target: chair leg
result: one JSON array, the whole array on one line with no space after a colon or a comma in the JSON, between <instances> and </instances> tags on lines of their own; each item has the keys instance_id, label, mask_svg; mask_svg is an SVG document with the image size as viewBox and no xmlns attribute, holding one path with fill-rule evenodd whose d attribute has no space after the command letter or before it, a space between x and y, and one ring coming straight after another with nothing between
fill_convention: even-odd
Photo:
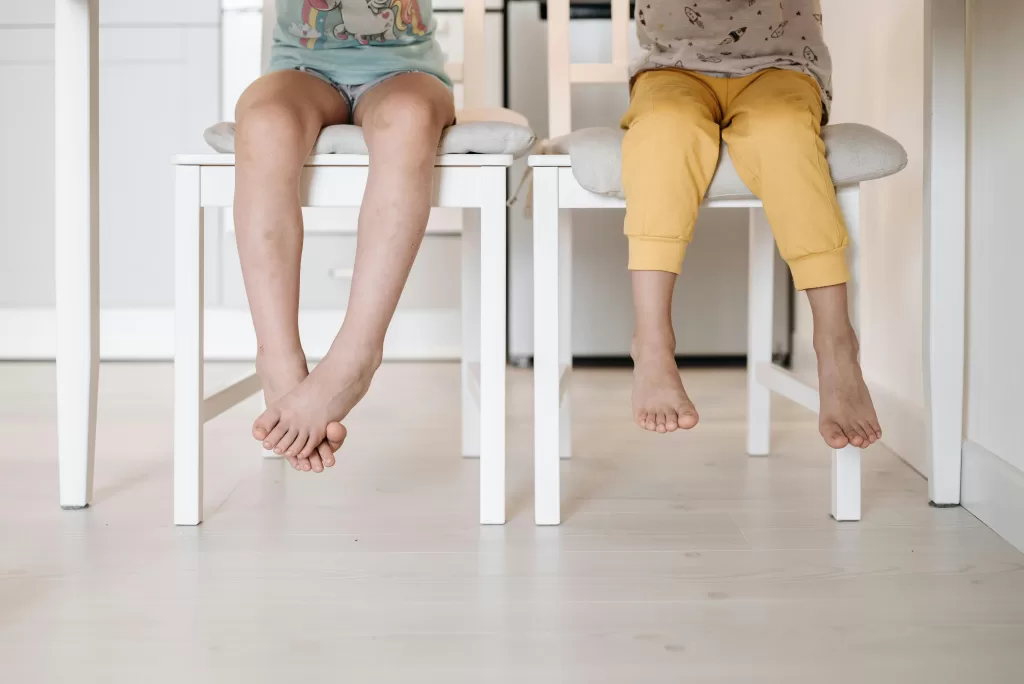
<instances>
[{"instance_id":1,"label":"chair leg","mask_svg":"<svg viewBox=\"0 0 1024 684\"><path fill-rule=\"evenodd\" d=\"M59 332L56 353L59 502L63 509L85 509L92 501L99 355L98 249L98 92L96 88L98 72L98 14L95 3L61 1L55 4L56 47L54 73L57 85L55 131L56 150L55 187L61 188L60 199L55 205L56 314Z\"/></svg>"},{"instance_id":2,"label":"chair leg","mask_svg":"<svg viewBox=\"0 0 1024 684\"><path fill-rule=\"evenodd\" d=\"M838 521L859 521L861 517L861 449L851 446L838 450L833 450L831 464L832 496L832 516ZM846 222L849 235L849 245L847 252L851 275L851 280L848 284L848 293L851 321L854 329L860 336L860 307L861 301L859 289L860 279L860 194L859 187L839 189L838 196L839 206Z\"/></svg>"},{"instance_id":3,"label":"chair leg","mask_svg":"<svg viewBox=\"0 0 1024 684\"><path fill-rule=\"evenodd\" d=\"M506 374L507 352L506 326L507 288L507 191L506 168L482 169L480 221L480 358L480 515L482 524L504 524L506 520L506 473L505 469L506 425Z\"/></svg>"},{"instance_id":4,"label":"chair leg","mask_svg":"<svg viewBox=\"0 0 1024 684\"><path fill-rule=\"evenodd\" d=\"M558 290L559 362L561 378L560 387L560 417L559 432L560 458L569 459L572 455L572 438L571 403L569 389L571 382L573 361L572 354L572 254L573 230L571 210L560 210L558 220L558 260L559 264L558 281Z\"/></svg>"},{"instance_id":5,"label":"chair leg","mask_svg":"<svg viewBox=\"0 0 1024 684\"><path fill-rule=\"evenodd\" d=\"M463 229L461 241L461 323L462 327L461 380L461 448L463 457L479 457L481 452L480 437L480 415L479 374L481 329L480 325L481 315L481 234L479 213L472 211L463 211Z\"/></svg>"},{"instance_id":6,"label":"chair leg","mask_svg":"<svg viewBox=\"0 0 1024 684\"><path fill-rule=\"evenodd\" d=\"M559 228L560 214L558 206L558 168L538 166L533 173L534 285L534 395L535 522L539 525L556 525L560 523L560 452L563 414L560 409L560 362L562 323L561 309L563 305L560 248L561 237Z\"/></svg>"},{"instance_id":7,"label":"chair leg","mask_svg":"<svg viewBox=\"0 0 1024 684\"><path fill-rule=\"evenodd\" d=\"M771 229L763 208L750 209L749 225L748 306L747 390L748 410L747 453L752 456L767 456L770 452L771 418L771 391L759 383L756 376L757 365L772 362L774 319L774 279L775 245Z\"/></svg>"},{"instance_id":8,"label":"chair leg","mask_svg":"<svg viewBox=\"0 0 1024 684\"><path fill-rule=\"evenodd\" d=\"M203 520L203 404L204 400L203 365L203 306L203 210L200 204L200 166L178 166L176 171L175 238L175 313L174 404L174 521L176 525L198 525Z\"/></svg>"}]
</instances>

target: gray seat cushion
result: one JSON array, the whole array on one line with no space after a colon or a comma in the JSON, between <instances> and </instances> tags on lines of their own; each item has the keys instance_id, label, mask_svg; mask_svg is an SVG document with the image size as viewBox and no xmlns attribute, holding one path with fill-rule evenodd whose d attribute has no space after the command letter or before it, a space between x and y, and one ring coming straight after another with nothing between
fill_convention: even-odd
<instances>
[{"instance_id":1,"label":"gray seat cushion","mask_svg":"<svg viewBox=\"0 0 1024 684\"><path fill-rule=\"evenodd\" d=\"M457 114L458 123L448 128L440 140L438 154L510 154L517 157L529 152L535 141L535 135L520 115L506 110L481 110L473 112L464 111ZM350 125L337 125L324 128L314 146L313 154L359 154L364 155L368 153L361 127ZM235 125L232 121L215 124L204 132L204 139L214 150L224 153L234 153Z\"/></svg>"},{"instance_id":2,"label":"gray seat cushion","mask_svg":"<svg viewBox=\"0 0 1024 684\"><path fill-rule=\"evenodd\" d=\"M905 149L893 138L865 125L846 123L823 127L822 134L833 179L836 186L850 185L895 174L904 168L908 161ZM622 159L621 146L625 131L609 128L587 128L548 142L544 147L545 154L565 154L570 156L573 175L583 188L597 194L622 198L621 163ZM707 199L749 199L754 197L739 177L723 143L717 169L707 194Z\"/></svg>"}]
</instances>

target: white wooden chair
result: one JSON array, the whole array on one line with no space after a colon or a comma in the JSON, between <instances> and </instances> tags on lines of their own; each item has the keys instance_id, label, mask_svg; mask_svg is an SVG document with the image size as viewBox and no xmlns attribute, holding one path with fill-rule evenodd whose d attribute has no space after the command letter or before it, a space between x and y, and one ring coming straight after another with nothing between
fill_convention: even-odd
<instances>
[{"instance_id":1,"label":"white wooden chair","mask_svg":"<svg viewBox=\"0 0 1024 684\"><path fill-rule=\"evenodd\" d=\"M462 238L462 455L480 457L480 518L482 524L503 524L506 518L505 497L506 236L507 171L515 155L527 152L534 140L524 118L506 110L484 110L484 0L466 0L464 11L464 60L446 67L453 81L463 83L465 107L458 113L460 124L450 129L446 140L460 139L468 149L459 154L439 154L436 161L433 206L467 209ZM203 315L203 217L206 210L231 206L234 193L234 155L222 153L176 157L176 318L174 432L174 523L194 526L203 520L203 425L260 389L254 374L208 397L204 391ZM331 127L322 134L318 145L339 153L311 155L303 172L301 192L304 207L359 207L368 174L368 155L345 152L345 145L362 146L361 132L351 127ZM221 124L207 131L207 140L220 149L233 149L233 125ZM272 0L264 4L264 42L268 43L274 20ZM503 153L475 153L474 145L485 148L505 147Z\"/></svg>"},{"instance_id":2,"label":"white wooden chair","mask_svg":"<svg viewBox=\"0 0 1024 684\"><path fill-rule=\"evenodd\" d=\"M625 89L628 78L629 0L612 0L612 62L604 64L573 64L570 57L569 0L548 0L549 139L544 146L545 154L529 157L533 180L535 330L534 363L535 385L535 521L542 526L561 522L559 458L571 455L571 433L568 388L572 370L571 322L572 208L624 208L619 172L622 132L608 128L571 132L571 88L573 84L620 83ZM817 413L818 393L772 361L774 239L760 202L740 182L728 156L724 153L703 207L741 207L750 209L748 332L748 455L763 456L770 454L770 406L772 393L780 394ZM849 286L853 326L860 322L858 240L860 229L860 182L896 173L906 165L906 153L896 141L873 129L855 125L827 126L823 132L838 193L838 200L849 230L851 247L848 251L853 278ZM832 515L836 520L855 521L861 517L861 483L860 448L849 447L831 452Z\"/></svg>"}]
</instances>

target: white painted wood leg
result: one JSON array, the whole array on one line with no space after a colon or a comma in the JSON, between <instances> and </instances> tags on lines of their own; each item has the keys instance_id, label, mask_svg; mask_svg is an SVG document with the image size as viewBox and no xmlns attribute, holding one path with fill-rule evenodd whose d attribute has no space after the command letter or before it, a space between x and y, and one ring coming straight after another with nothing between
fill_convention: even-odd
<instances>
[{"instance_id":1,"label":"white painted wood leg","mask_svg":"<svg viewBox=\"0 0 1024 684\"><path fill-rule=\"evenodd\" d=\"M95 0L55 0L55 187L61 189L55 205L55 248L57 343L56 362L59 482L59 501L63 509L87 508L92 499L99 356L98 242L99 232L98 171L98 13Z\"/></svg>"},{"instance_id":2,"label":"white painted wood leg","mask_svg":"<svg viewBox=\"0 0 1024 684\"><path fill-rule=\"evenodd\" d=\"M480 512L482 524L504 524L506 520L506 472L505 468L506 424L506 367L507 355L506 318L507 296L507 193L505 168L481 169L480 250L481 269L480 290L480 477Z\"/></svg>"},{"instance_id":3,"label":"white painted wood leg","mask_svg":"<svg viewBox=\"0 0 1024 684\"><path fill-rule=\"evenodd\" d=\"M747 383L748 404L747 453L752 456L766 456L770 454L771 418L771 391L757 380L756 371L758 364L772 362L774 315L774 280L775 244L770 225L762 208L751 208L749 219L748 314Z\"/></svg>"},{"instance_id":4,"label":"white painted wood leg","mask_svg":"<svg viewBox=\"0 0 1024 684\"><path fill-rule=\"evenodd\" d=\"M174 370L174 521L176 525L198 525L203 520L203 411L204 393L203 370L203 210L200 205L200 168L196 166L177 166L176 172L175 233L175 347Z\"/></svg>"},{"instance_id":5,"label":"white painted wood leg","mask_svg":"<svg viewBox=\"0 0 1024 684\"><path fill-rule=\"evenodd\" d=\"M534 289L534 408L535 520L536 525L560 525L560 435L562 431L560 405L560 359L561 309L560 242L558 196L558 168L538 167L533 171Z\"/></svg>"},{"instance_id":6,"label":"white painted wood leg","mask_svg":"<svg viewBox=\"0 0 1024 684\"><path fill-rule=\"evenodd\" d=\"M861 449L851 446L832 452L831 476L832 484L832 516L838 521L859 521L861 517ZM847 286L851 321L855 331L860 335L861 311L860 283L861 277L860 238L860 187L841 188L837 193L839 206L845 220L849 236L849 246L847 250L847 258L852 278Z\"/></svg>"},{"instance_id":7,"label":"white painted wood leg","mask_svg":"<svg viewBox=\"0 0 1024 684\"><path fill-rule=\"evenodd\" d=\"M832 450L831 463L831 481L832 517L838 521L859 521L861 517L861 449L850 446L839 450Z\"/></svg>"},{"instance_id":8,"label":"white painted wood leg","mask_svg":"<svg viewBox=\"0 0 1024 684\"><path fill-rule=\"evenodd\" d=\"M929 417L928 450L930 455L929 496L932 503L941 506L958 505L961 500L961 469L963 438L965 347L966 267L967 65L966 27L969 5L963 0L932 0L925 4L925 137L924 278L925 306L924 317L925 399Z\"/></svg>"},{"instance_id":9,"label":"white painted wood leg","mask_svg":"<svg viewBox=\"0 0 1024 684\"><path fill-rule=\"evenodd\" d=\"M559 432L560 458L571 459L573 434L572 430L570 389L572 376L572 291L573 227L571 210L560 210L558 230L559 242L558 249L559 271L558 275L559 361L561 375Z\"/></svg>"},{"instance_id":10,"label":"white painted wood leg","mask_svg":"<svg viewBox=\"0 0 1024 684\"><path fill-rule=\"evenodd\" d=\"M479 376L481 329L481 304L480 281L482 264L480 220L479 212L463 210L463 231L461 239L461 315L462 337L461 372L461 403L462 411L461 431L462 456L467 457L480 457L480 415Z\"/></svg>"}]
</instances>

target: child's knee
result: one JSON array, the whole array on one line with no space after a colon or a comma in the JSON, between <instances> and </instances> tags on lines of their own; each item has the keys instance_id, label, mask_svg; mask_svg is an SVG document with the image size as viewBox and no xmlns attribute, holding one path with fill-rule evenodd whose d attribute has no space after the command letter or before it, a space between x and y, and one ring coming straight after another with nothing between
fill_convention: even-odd
<instances>
[{"instance_id":1,"label":"child's knee","mask_svg":"<svg viewBox=\"0 0 1024 684\"><path fill-rule=\"evenodd\" d=\"M401 141L404 146L422 140L426 144L435 145L443 129L450 124L454 113L453 104L445 99L437 97L435 93L422 92L417 89L396 89L382 96L373 106L362 123L369 142L374 139Z\"/></svg>"},{"instance_id":2,"label":"child's knee","mask_svg":"<svg viewBox=\"0 0 1024 684\"><path fill-rule=\"evenodd\" d=\"M319 132L320 124L315 118L289 103L274 99L263 99L248 103L236 111L236 122L235 139L236 152L250 152L258 157L263 156L273 159L281 148L307 151L311 139ZM267 153L261 156L260 151Z\"/></svg>"},{"instance_id":3,"label":"child's knee","mask_svg":"<svg viewBox=\"0 0 1024 684\"><path fill-rule=\"evenodd\" d=\"M718 155L718 140L707 140L693 119L684 112L667 110L650 113L634 121L624 137L622 148L622 185L627 204L625 231L628 236L664 240L690 240L699 207L714 171ZM658 268L653 270L676 270Z\"/></svg>"}]
</instances>

